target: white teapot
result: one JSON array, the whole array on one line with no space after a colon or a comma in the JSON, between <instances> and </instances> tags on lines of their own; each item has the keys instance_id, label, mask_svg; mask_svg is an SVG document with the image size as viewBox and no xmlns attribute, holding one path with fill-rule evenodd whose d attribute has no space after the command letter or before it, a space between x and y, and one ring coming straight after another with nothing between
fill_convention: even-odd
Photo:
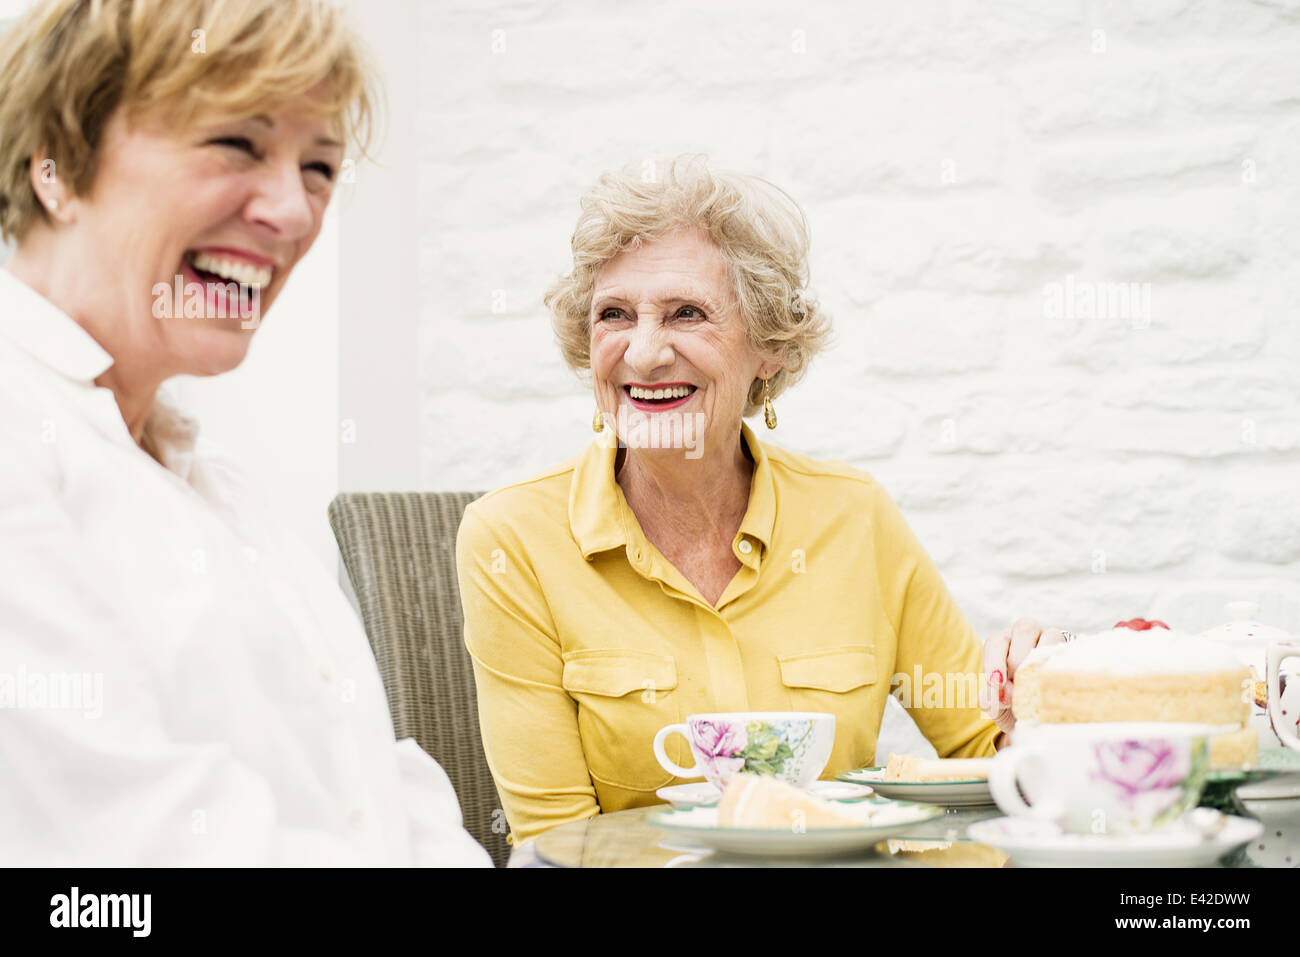
<instances>
[{"instance_id":1,"label":"white teapot","mask_svg":"<svg viewBox=\"0 0 1300 957\"><path fill-rule=\"evenodd\" d=\"M1232 621L1202 633L1199 637L1228 647L1237 655L1242 664L1251 668L1256 682L1251 711L1251 725L1257 729L1261 748L1281 748L1283 743L1271 725L1268 710L1268 660L1270 647L1295 641L1292 635L1278 628L1254 621L1259 606L1254 602L1239 601L1226 604L1225 609ZM1277 705L1280 709L1280 693Z\"/></svg>"}]
</instances>

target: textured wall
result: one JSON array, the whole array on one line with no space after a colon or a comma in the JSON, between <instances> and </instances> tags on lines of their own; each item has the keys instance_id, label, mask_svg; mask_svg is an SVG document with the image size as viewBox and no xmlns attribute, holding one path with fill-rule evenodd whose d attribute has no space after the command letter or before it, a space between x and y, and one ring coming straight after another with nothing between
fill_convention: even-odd
<instances>
[{"instance_id":1,"label":"textured wall","mask_svg":"<svg viewBox=\"0 0 1300 957\"><path fill-rule=\"evenodd\" d=\"M698 4L667 0L654 13L593 2L438 3L421 6L420 219L423 485L438 489L494 487L567 458L590 439L591 396L561 364L540 300L545 286L565 265L578 196L604 168L680 151L708 152L720 165L768 176L804 203L814 232L813 286L833 314L838 337L801 385L781 399L774 443L869 470L893 493L979 630L988 632L1026 613L1082 631L1140 614L1196 630L1222 622L1224 601L1258 599L1263 619L1300 630L1300 2L1043 3L1039 0L868 5L854 2Z\"/></svg>"}]
</instances>

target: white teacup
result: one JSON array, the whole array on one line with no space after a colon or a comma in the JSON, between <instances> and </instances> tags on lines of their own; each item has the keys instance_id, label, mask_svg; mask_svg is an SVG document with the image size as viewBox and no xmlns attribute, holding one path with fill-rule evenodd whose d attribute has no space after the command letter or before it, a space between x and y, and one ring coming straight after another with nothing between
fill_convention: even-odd
<instances>
[{"instance_id":1,"label":"white teacup","mask_svg":"<svg viewBox=\"0 0 1300 957\"><path fill-rule=\"evenodd\" d=\"M740 771L771 775L798 787L805 787L818 778L829 760L835 736L835 718L833 714L802 712L732 712L689 715L685 723L667 725L654 736L653 747L656 758L666 770L681 778L703 777L720 790L725 788L732 775ZM664 746L665 739L672 733L680 733L688 740L695 762L693 767L683 768L668 758Z\"/></svg>"},{"instance_id":2,"label":"white teacup","mask_svg":"<svg viewBox=\"0 0 1300 957\"><path fill-rule=\"evenodd\" d=\"M1013 744L996 755L990 768L989 787L998 806L1009 816L1023 815L1055 822L1068 832L1083 834L1123 834L1155 831L1174 823L1198 803L1208 774L1208 737L1221 730L1211 725L1152 722L1018 725L1012 735ZM1030 803L1021 799L1017 784Z\"/></svg>"},{"instance_id":3,"label":"white teacup","mask_svg":"<svg viewBox=\"0 0 1300 957\"><path fill-rule=\"evenodd\" d=\"M1281 662L1287 658L1300 656L1300 644L1287 643L1269 645L1266 662L1267 702L1268 716L1273 730L1282 743L1288 747L1300 750L1300 736L1296 717L1292 717L1283 713L1281 683Z\"/></svg>"}]
</instances>

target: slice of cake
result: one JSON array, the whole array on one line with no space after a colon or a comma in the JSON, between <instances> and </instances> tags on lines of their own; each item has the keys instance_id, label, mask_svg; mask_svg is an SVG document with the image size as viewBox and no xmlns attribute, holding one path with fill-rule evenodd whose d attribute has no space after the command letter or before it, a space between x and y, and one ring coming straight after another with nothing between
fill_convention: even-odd
<instances>
[{"instance_id":1,"label":"slice of cake","mask_svg":"<svg viewBox=\"0 0 1300 957\"><path fill-rule=\"evenodd\" d=\"M1231 651L1209 642L1163 629L1137 630L1118 628L1069 642L1035 649L1016 672L1012 710L1018 722L1053 723L1145 721L1203 723L1223 727L1233 732L1211 738L1211 764L1216 767L1240 767L1257 759L1257 736L1246 734L1255 677Z\"/></svg>"},{"instance_id":2,"label":"slice of cake","mask_svg":"<svg viewBox=\"0 0 1300 957\"><path fill-rule=\"evenodd\" d=\"M985 758L957 759L928 759L890 753L883 781L914 783L987 779L991 759Z\"/></svg>"},{"instance_id":3,"label":"slice of cake","mask_svg":"<svg viewBox=\"0 0 1300 957\"><path fill-rule=\"evenodd\" d=\"M1258 764L1259 744L1259 734L1256 728L1248 725L1237 731L1219 734L1210 738L1209 759L1210 767L1214 769L1228 769L1251 768Z\"/></svg>"},{"instance_id":4,"label":"slice of cake","mask_svg":"<svg viewBox=\"0 0 1300 957\"><path fill-rule=\"evenodd\" d=\"M718 826L723 827L805 830L817 828L834 828L861 827L867 822L861 814L856 815L834 802L823 800L770 776L738 773L732 777L717 806Z\"/></svg>"}]
</instances>

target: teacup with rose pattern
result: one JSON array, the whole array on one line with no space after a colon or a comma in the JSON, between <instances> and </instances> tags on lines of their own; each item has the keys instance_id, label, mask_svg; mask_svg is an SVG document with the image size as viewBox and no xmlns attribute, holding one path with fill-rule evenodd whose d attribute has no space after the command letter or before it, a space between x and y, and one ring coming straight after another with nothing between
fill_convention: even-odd
<instances>
[{"instance_id":1,"label":"teacup with rose pattern","mask_svg":"<svg viewBox=\"0 0 1300 957\"><path fill-rule=\"evenodd\" d=\"M1007 815L1022 815L1055 822L1065 831L1077 834L1115 835L1147 833L1175 825L1198 803L1207 778L1209 737L1223 729L1204 724L1161 722L1118 722L1063 724L1018 724L1012 734L1012 745L998 753L990 767L989 786L996 803Z\"/></svg>"},{"instance_id":2,"label":"teacup with rose pattern","mask_svg":"<svg viewBox=\"0 0 1300 957\"><path fill-rule=\"evenodd\" d=\"M678 777L688 779L702 777L722 791L734 773L741 771L772 776L798 787L806 787L819 777L829 760L835 737L835 718L832 714L808 712L731 712L691 714L685 722L664 727L654 737L653 750L661 766ZM665 750L665 740L674 732L686 737L695 761L694 767L681 767L670 759Z\"/></svg>"}]
</instances>

